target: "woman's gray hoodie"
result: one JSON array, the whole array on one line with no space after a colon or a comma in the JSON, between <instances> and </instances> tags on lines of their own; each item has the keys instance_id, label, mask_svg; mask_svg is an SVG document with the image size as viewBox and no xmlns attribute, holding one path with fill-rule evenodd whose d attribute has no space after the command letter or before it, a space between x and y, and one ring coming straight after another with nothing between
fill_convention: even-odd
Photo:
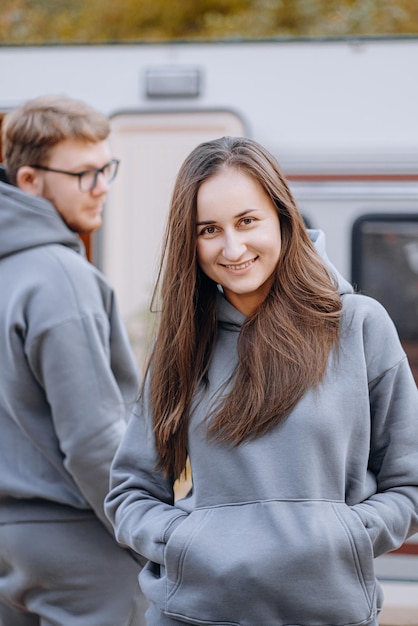
<instances>
[{"instance_id":1,"label":"woman's gray hoodie","mask_svg":"<svg viewBox=\"0 0 418 626\"><path fill-rule=\"evenodd\" d=\"M172 483L155 471L156 456L153 443L151 410L145 398L130 419L127 432L114 460L107 513L115 527L117 539L150 560L139 577L144 593L166 615L189 624L257 626L347 626L377 624L377 613L383 598L374 573L374 557L399 547L407 536L418 529L418 391L394 327L385 310L373 299L352 293L351 287L339 277L343 308L339 354L331 354L326 375L319 388L306 393L285 421L263 436L234 447L207 439L205 419L219 390L236 367L236 344L244 317L219 295L217 347L209 371L209 389L196 400L189 428L189 452L193 476L193 494L173 504ZM318 251L325 256L323 235L310 232Z\"/></svg>"},{"instance_id":2,"label":"woman's gray hoodie","mask_svg":"<svg viewBox=\"0 0 418 626\"><path fill-rule=\"evenodd\" d=\"M117 311L113 292L103 276L86 260L80 238L69 229L51 204L45 199L29 195L11 185L0 183L0 506L0 523L52 519L71 519L94 514L111 530L110 524L104 514L103 501L108 489L110 465L117 446L126 428L127 405L135 400L138 389L137 368L126 333Z\"/></svg>"}]
</instances>

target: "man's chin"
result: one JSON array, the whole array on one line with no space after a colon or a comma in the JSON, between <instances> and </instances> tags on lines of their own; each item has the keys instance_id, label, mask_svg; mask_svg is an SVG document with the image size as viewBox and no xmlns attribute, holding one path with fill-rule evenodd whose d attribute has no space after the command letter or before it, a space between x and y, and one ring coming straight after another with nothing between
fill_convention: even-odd
<instances>
[{"instance_id":1,"label":"man's chin","mask_svg":"<svg viewBox=\"0 0 418 626\"><path fill-rule=\"evenodd\" d=\"M72 230L81 236L86 236L93 233L99 229L102 225L102 218L89 222L87 225L86 223L73 225L68 225Z\"/></svg>"}]
</instances>

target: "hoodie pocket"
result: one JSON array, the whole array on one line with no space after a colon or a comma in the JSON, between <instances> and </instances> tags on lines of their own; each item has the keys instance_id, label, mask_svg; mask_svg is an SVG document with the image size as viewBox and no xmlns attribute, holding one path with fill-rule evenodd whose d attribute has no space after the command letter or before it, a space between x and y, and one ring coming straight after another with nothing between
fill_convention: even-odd
<instances>
[{"instance_id":1,"label":"hoodie pocket","mask_svg":"<svg viewBox=\"0 0 418 626\"><path fill-rule=\"evenodd\" d=\"M238 624L242 626L343 626L366 625L374 619L376 586L371 542L361 520L345 503L317 501L280 501L276 500L195 510L172 532L165 549L165 566L150 579L152 565L141 580L144 592L168 614L195 624Z\"/></svg>"}]
</instances>

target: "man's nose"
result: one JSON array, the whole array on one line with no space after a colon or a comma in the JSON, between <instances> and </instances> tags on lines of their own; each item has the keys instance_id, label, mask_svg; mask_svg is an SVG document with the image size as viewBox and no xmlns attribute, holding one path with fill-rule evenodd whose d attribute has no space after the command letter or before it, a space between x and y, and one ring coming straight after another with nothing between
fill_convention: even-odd
<instances>
[{"instance_id":1,"label":"man's nose","mask_svg":"<svg viewBox=\"0 0 418 626\"><path fill-rule=\"evenodd\" d=\"M95 194L98 195L109 192L110 184L105 176L102 172L99 172L97 176L96 184L95 185L91 191Z\"/></svg>"}]
</instances>

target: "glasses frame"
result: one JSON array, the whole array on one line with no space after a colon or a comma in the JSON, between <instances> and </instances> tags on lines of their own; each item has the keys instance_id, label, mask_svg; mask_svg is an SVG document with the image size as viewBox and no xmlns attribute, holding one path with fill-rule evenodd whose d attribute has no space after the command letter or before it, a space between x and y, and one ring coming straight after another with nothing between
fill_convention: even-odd
<instances>
[{"instance_id":1,"label":"glasses frame","mask_svg":"<svg viewBox=\"0 0 418 626\"><path fill-rule=\"evenodd\" d=\"M104 170L110 166L114 166L114 171L109 179L106 179L108 183L111 183L115 178L117 174L120 160L116 159L112 159L101 168L92 168L79 172L73 172L65 170L53 168L38 164L33 164L29 166L39 170L62 174L78 178L80 192L81 191L86 193L92 191L96 187L99 174L104 175ZM94 173L92 183L88 189L82 189L82 177L90 173Z\"/></svg>"}]
</instances>

